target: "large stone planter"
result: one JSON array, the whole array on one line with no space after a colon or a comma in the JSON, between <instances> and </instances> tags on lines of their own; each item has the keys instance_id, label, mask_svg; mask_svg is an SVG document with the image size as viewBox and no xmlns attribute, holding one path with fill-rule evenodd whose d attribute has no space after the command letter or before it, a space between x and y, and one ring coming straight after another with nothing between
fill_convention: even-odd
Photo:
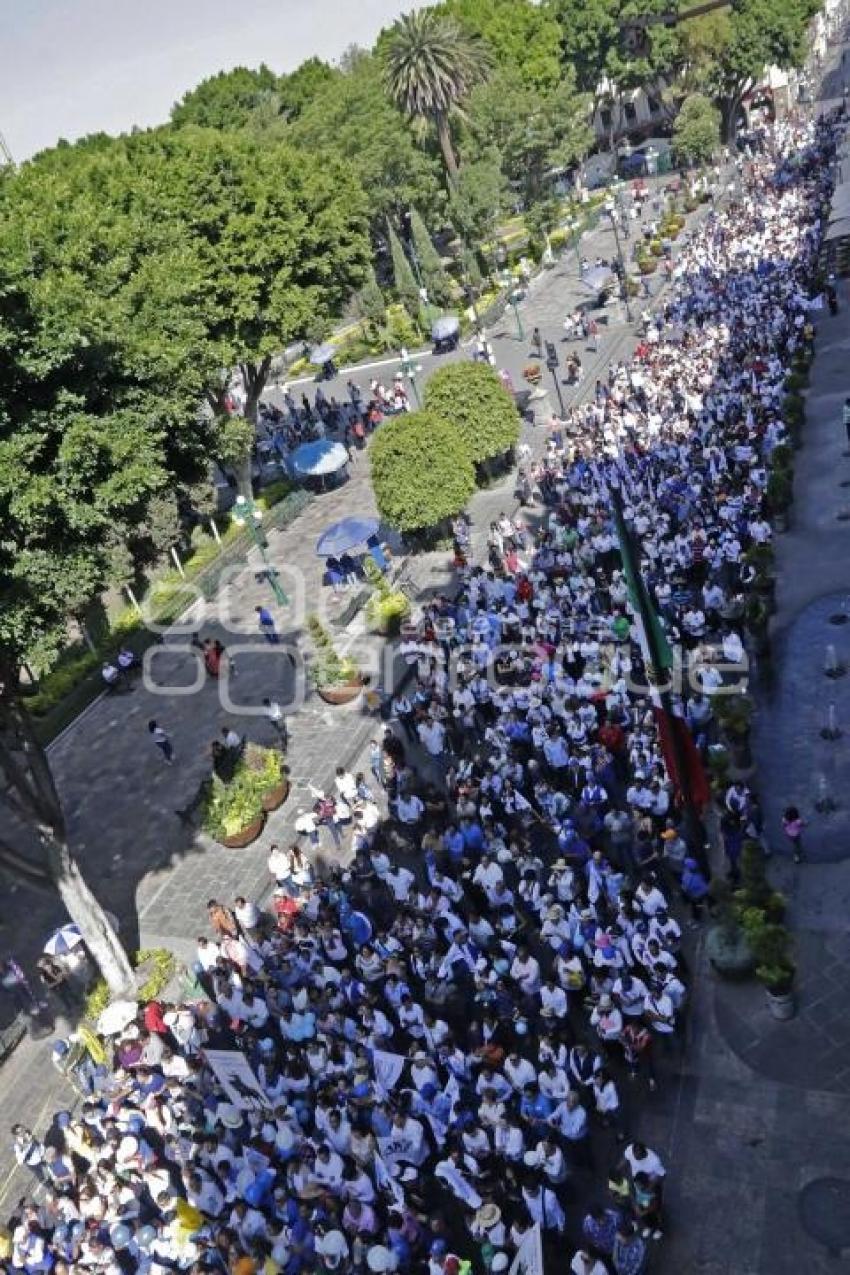
<instances>
[{"instance_id":1,"label":"large stone planter","mask_svg":"<svg viewBox=\"0 0 850 1275\"><path fill-rule=\"evenodd\" d=\"M352 702L361 692L363 683L359 676L347 684L338 686L320 687L316 688L319 696L324 702L330 705L339 706Z\"/></svg>"},{"instance_id":2,"label":"large stone planter","mask_svg":"<svg viewBox=\"0 0 850 1275\"><path fill-rule=\"evenodd\" d=\"M236 834L221 839L220 844L227 848L239 849L246 847L258 838L265 824L265 816L263 812L256 820Z\"/></svg>"},{"instance_id":3,"label":"large stone planter","mask_svg":"<svg viewBox=\"0 0 850 1275\"><path fill-rule=\"evenodd\" d=\"M262 804L264 812L270 812L275 810L283 804L289 795L290 785L288 778L283 776L279 784L265 792L262 797Z\"/></svg>"}]
</instances>

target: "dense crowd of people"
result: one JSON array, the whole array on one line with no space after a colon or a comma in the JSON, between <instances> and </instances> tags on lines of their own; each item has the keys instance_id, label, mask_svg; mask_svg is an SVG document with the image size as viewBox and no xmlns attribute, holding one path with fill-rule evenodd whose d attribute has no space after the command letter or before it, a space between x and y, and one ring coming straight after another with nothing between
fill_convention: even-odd
<instances>
[{"instance_id":1,"label":"dense crowd of people","mask_svg":"<svg viewBox=\"0 0 850 1275\"><path fill-rule=\"evenodd\" d=\"M209 906L213 937L200 940L196 970L202 995L182 1005L151 1003L113 1038L90 1038L73 1074L84 1100L75 1114L59 1113L44 1139L17 1125L16 1153L41 1184L11 1220L6 1270L104 1273L396 1271L438 1275L505 1271L538 1226L550 1265L580 1275L641 1275L664 1231L665 1160L639 1137L641 1112L675 1066L688 994L677 911L683 895L697 920L708 885L666 774L653 713L632 688L645 674L610 513L610 488L620 491L669 640L689 651L695 679L678 704L701 748L710 738L713 696L724 681L715 663L740 662L746 549L771 537L764 494L773 451L787 437L781 414L785 368L808 338L810 288L829 187L834 123L776 125L739 201L707 218L676 263L674 292L636 352L554 434L533 482L546 509L536 532L505 517L490 529L487 562L474 565L464 522L455 527L461 591L428 605L406 645L416 676L393 699L391 724L372 749L370 778L338 770L335 795L320 799L301 846L273 849L274 918L245 900ZM350 824L351 862L315 880L309 850L326 825L340 843L339 808ZM239 1051L246 1063L241 1088L225 1085L208 1059L211 1050ZM740 785L726 812L752 822L751 795Z\"/></svg>"}]
</instances>

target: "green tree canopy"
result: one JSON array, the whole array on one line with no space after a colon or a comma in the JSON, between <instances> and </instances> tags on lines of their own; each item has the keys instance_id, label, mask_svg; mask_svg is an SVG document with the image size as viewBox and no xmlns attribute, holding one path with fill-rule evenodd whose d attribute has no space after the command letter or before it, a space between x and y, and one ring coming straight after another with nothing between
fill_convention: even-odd
<instances>
[{"instance_id":1,"label":"green tree canopy","mask_svg":"<svg viewBox=\"0 0 850 1275\"><path fill-rule=\"evenodd\" d=\"M813 14L812 0L741 0L731 12L726 33L728 37L715 52L713 68L707 73L707 84L721 109L725 131L729 137L734 136L735 123L743 95L760 80L766 68L773 65L786 69L802 65L805 55L807 26Z\"/></svg>"},{"instance_id":2,"label":"green tree canopy","mask_svg":"<svg viewBox=\"0 0 850 1275\"><path fill-rule=\"evenodd\" d=\"M444 366L430 377L425 386L425 410L433 417L451 422L468 455L475 464L500 456L518 443L520 428L519 414L511 396L503 387L497 373L487 364L464 362Z\"/></svg>"},{"instance_id":3,"label":"green tree canopy","mask_svg":"<svg viewBox=\"0 0 850 1275\"><path fill-rule=\"evenodd\" d=\"M130 139L130 157L157 190L151 213L172 224L182 237L186 254L185 276L199 297L207 366L215 358L218 369L241 368L247 393L246 416L255 420L257 402L265 384L274 352L333 318L365 276L369 255L365 198L350 170L331 157L315 166L305 154L284 143L263 142L245 133L229 134L187 127L178 131L164 130ZM219 409L225 386L221 378L207 392L213 407Z\"/></svg>"},{"instance_id":4,"label":"green tree canopy","mask_svg":"<svg viewBox=\"0 0 850 1275\"><path fill-rule=\"evenodd\" d=\"M530 206L545 197L549 190L545 176L552 170L567 168L586 154L594 138L589 124L591 101L589 95L577 93L572 71L568 69L555 88L546 92L525 85L515 71L500 69L470 94L466 115L466 138L462 146L462 155L476 156L491 149L498 154L504 176Z\"/></svg>"},{"instance_id":5,"label":"green tree canopy","mask_svg":"<svg viewBox=\"0 0 850 1275\"><path fill-rule=\"evenodd\" d=\"M333 153L351 167L367 194L373 230L390 214L396 222L411 202L424 210L428 216L435 217L444 202L438 159L417 144L408 123L388 98L382 85L380 64L373 55L358 51L350 60L347 71L337 73L324 84L321 94L305 106L289 133L290 140L306 150Z\"/></svg>"},{"instance_id":6,"label":"green tree canopy","mask_svg":"<svg viewBox=\"0 0 850 1275\"><path fill-rule=\"evenodd\" d=\"M198 405L213 367L202 364L202 326L186 304L180 281L185 249L164 222L137 215L131 197L138 176L122 143L95 139L74 147L62 146L25 165L0 185L0 522L0 642L8 654L43 672L66 639L67 617L80 614L114 577L117 563L126 580L128 546L137 561L149 556L154 547L147 531L151 502L198 482L209 462L209 427L198 419Z\"/></svg>"},{"instance_id":7,"label":"green tree canopy","mask_svg":"<svg viewBox=\"0 0 850 1275\"><path fill-rule=\"evenodd\" d=\"M386 423L375 437L369 448L372 482L379 511L389 524L405 533L421 531L435 527L464 509L475 488L474 469L463 440L450 422L428 410L400 415Z\"/></svg>"},{"instance_id":8,"label":"green tree canopy","mask_svg":"<svg viewBox=\"0 0 850 1275\"><path fill-rule=\"evenodd\" d=\"M709 99L699 94L693 94L686 98L679 111L674 125L673 140L677 155L688 164L708 163L719 143L720 137L720 112Z\"/></svg>"},{"instance_id":9,"label":"green tree canopy","mask_svg":"<svg viewBox=\"0 0 850 1275\"><path fill-rule=\"evenodd\" d=\"M557 17L549 5L531 3L531 0L446 0L437 10L453 18L466 30L483 38L492 51L496 64L501 68L516 72L525 86L545 91L554 90L561 77L561 30Z\"/></svg>"},{"instance_id":10,"label":"green tree canopy","mask_svg":"<svg viewBox=\"0 0 850 1275\"><path fill-rule=\"evenodd\" d=\"M171 120L175 127L195 126L233 131L254 125L259 116L268 121L283 116L284 106L280 79L264 63L257 70L240 67L219 73L202 81L185 95L171 110Z\"/></svg>"},{"instance_id":11,"label":"green tree canopy","mask_svg":"<svg viewBox=\"0 0 850 1275\"><path fill-rule=\"evenodd\" d=\"M450 199L450 215L453 223L466 243L469 255L475 245L480 245L492 234L502 210L506 194L506 183L501 169L499 152L494 146L481 151L475 158L464 161L456 188L452 191Z\"/></svg>"},{"instance_id":12,"label":"green tree canopy","mask_svg":"<svg viewBox=\"0 0 850 1275\"><path fill-rule=\"evenodd\" d=\"M410 263L399 238L391 224L388 228L388 234L393 270L394 286L398 296L412 317L417 317L420 301L419 286Z\"/></svg>"},{"instance_id":13,"label":"green tree canopy","mask_svg":"<svg viewBox=\"0 0 850 1275\"><path fill-rule=\"evenodd\" d=\"M392 102L410 119L428 122L435 127L450 183L457 183L458 167L449 123L473 87L485 78L492 64L492 56L487 46L477 37L469 34L455 21L431 9L421 9L401 16L379 42L386 88Z\"/></svg>"},{"instance_id":14,"label":"green tree canopy","mask_svg":"<svg viewBox=\"0 0 850 1275\"><path fill-rule=\"evenodd\" d=\"M413 247L416 253L423 282L431 299L439 304L447 303L451 295L450 285L439 255L435 248L427 228L416 208L412 207L410 211L410 228Z\"/></svg>"}]
</instances>

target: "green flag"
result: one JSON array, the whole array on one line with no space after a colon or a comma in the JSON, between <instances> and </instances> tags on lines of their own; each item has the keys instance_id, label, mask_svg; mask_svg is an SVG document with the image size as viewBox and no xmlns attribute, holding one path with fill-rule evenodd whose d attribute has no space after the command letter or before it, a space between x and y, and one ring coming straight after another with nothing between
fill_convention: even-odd
<instances>
[{"instance_id":1,"label":"green flag","mask_svg":"<svg viewBox=\"0 0 850 1275\"><path fill-rule=\"evenodd\" d=\"M622 565L633 610L643 630L646 646L644 656L657 672L673 668L673 654L644 580L640 572L634 543L624 520L619 493L612 493L612 503Z\"/></svg>"}]
</instances>

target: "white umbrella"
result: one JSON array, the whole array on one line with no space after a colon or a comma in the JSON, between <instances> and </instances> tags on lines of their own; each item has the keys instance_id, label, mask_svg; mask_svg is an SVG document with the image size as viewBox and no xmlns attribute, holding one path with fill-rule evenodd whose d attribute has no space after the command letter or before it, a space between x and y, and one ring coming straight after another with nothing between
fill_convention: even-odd
<instances>
[{"instance_id":1,"label":"white umbrella","mask_svg":"<svg viewBox=\"0 0 850 1275\"><path fill-rule=\"evenodd\" d=\"M57 930L48 938L43 948L43 952L52 956L63 956L84 943L84 939L76 923L68 923Z\"/></svg>"},{"instance_id":2,"label":"white umbrella","mask_svg":"<svg viewBox=\"0 0 850 1275\"><path fill-rule=\"evenodd\" d=\"M97 1030L101 1035L110 1036L118 1034L135 1019L138 1011L138 1005L136 1001L126 1000L117 1000L106 1007L100 1015L97 1021Z\"/></svg>"},{"instance_id":3,"label":"white umbrella","mask_svg":"<svg viewBox=\"0 0 850 1275\"><path fill-rule=\"evenodd\" d=\"M322 476L334 473L344 467L349 461L348 452L340 443L327 439L303 444L292 453L290 459L292 467L297 474L309 476Z\"/></svg>"}]
</instances>

